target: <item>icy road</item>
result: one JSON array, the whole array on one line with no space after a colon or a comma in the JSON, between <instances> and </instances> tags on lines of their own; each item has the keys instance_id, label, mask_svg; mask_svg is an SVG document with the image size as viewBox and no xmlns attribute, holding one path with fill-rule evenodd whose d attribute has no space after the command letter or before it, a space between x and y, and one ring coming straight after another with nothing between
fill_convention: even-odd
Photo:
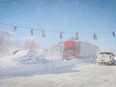
<instances>
[{"instance_id":1,"label":"icy road","mask_svg":"<svg viewBox=\"0 0 116 87\"><path fill-rule=\"evenodd\" d=\"M0 87L116 87L116 65L110 66L99 66L95 64L90 64L87 68L77 72L70 73L54 74L39 75L29 76L21 77L17 77L6 79L0 79Z\"/></svg>"}]
</instances>

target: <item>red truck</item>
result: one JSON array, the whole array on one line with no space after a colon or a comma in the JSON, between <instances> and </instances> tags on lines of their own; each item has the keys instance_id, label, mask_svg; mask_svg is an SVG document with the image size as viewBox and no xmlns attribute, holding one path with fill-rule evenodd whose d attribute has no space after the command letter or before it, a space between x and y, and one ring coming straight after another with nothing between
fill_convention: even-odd
<instances>
[{"instance_id":1,"label":"red truck","mask_svg":"<svg viewBox=\"0 0 116 87\"><path fill-rule=\"evenodd\" d=\"M79 56L80 52L80 47L78 42L74 40L67 40L69 41L65 41L64 44L63 50L62 59L65 60L66 59L67 60L72 59Z\"/></svg>"}]
</instances>

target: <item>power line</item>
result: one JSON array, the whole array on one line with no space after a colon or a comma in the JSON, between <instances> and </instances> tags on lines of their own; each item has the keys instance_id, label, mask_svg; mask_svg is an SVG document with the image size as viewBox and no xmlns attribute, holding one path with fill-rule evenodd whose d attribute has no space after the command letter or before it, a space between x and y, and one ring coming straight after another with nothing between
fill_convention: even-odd
<instances>
[{"instance_id":1,"label":"power line","mask_svg":"<svg viewBox=\"0 0 116 87\"><path fill-rule=\"evenodd\" d=\"M24 21L30 21L39 19L43 18L57 14L64 12L70 9L75 8L73 7L68 7L70 8L66 8L59 11L50 13L42 16L36 17L32 19L26 20Z\"/></svg>"},{"instance_id":2,"label":"power line","mask_svg":"<svg viewBox=\"0 0 116 87\"><path fill-rule=\"evenodd\" d=\"M9 18L20 15L25 13L30 12L30 10L26 10L22 12L20 12L11 16L8 16L4 18L0 18L1 19L5 19ZM57 2L57 0L55 2L54 0L52 1L47 3L43 5L38 6L40 7L34 8L35 9L31 11L36 11L34 10L40 8L45 7L50 4ZM14 1L15 1L16 0L14 0Z\"/></svg>"},{"instance_id":3,"label":"power line","mask_svg":"<svg viewBox=\"0 0 116 87\"><path fill-rule=\"evenodd\" d=\"M58 31L54 31L50 30L40 29L30 27L18 25L11 24L1 23L0 24L10 26L14 27L12 26L15 26L20 28L24 28L30 30L32 29L35 30L43 31L44 30L48 32L53 32L62 33L60 32L65 33L114 33L112 34L116 33L116 31L110 31L104 32L106 31L102 32L95 32L97 31L93 32L68 32Z\"/></svg>"},{"instance_id":4,"label":"power line","mask_svg":"<svg viewBox=\"0 0 116 87\"><path fill-rule=\"evenodd\" d=\"M41 16L30 19L26 20L25 21L29 21L36 20L50 16L58 14L64 12L73 8L75 8L76 5L73 5L73 6L66 8L63 9L59 11L54 12ZM23 22L24 22L24 21L23 21Z\"/></svg>"},{"instance_id":5,"label":"power line","mask_svg":"<svg viewBox=\"0 0 116 87\"><path fill-rule=\"evenodd\" d=\"M30 30L32 29L35 30L43 31L45 29L39 29L30 27L18 25L12 24L0 23L0 24L10 26L14 27L12 26L15 26L20 28L24 28ZM52 31L46 30L44 31L53 32L61 32L59 31Z\"/></svg>"},{"instance_id":6,"label":"power line","mask_svg":"<svg viewBox=\"0 0 116 87\"><path fill-rule=\"evenodd\" d=\"M16 1L18 0L7 0L5 1L0 1L0 3L4 3L9 2Z\"/></svg>"},{"instance_id":7,"label":"power line","mask_svg":"<svg viewBox=\"0 0 116 87\"><path fill-rule=\"evenodd\" d=\"M22 28L28 29L32 29L32 27L28 27L19 25L12 24L0 23L0 24L10 26L16 26ZM38 29L33 29L36 30L40 30Z\"/></svg>"},{"instance_id":8,"label":"power line","mask_svg":"<svg viewBox=\"0 0 116 87\"><path fill-rule=\"evenodd\" d=\"M28 20L25 20L25 21L32 21L32 20L37 20L37 19L44 18L44 17L48 17L48 16L55 15L55 14L59 14L59 13L66 11L75 7L75 6L73 6L63 9L59 11L53 12L42 16L36 17ZM48 3L46 5L43 5L38 8L43 7L52 3L56 2L57 0L56 1L51 1L51 3ZM29 10L22 12L22 14L31 10ZM13 17L19 15L20 13L13 16ZM9 18L9 17L6 17L6 18ZM12 16L11 17L12 17Z\"/></svg>"},{"instance_id":9,"label":"power line","mask_svg":"<svg viewBox=\"0 0 116 87\"><path fill-rule=\"evenodd\" d=\"M116 31L109 32L67 32L57 31L53 31L42 29L37 29L30 27L22 26L18 26L10 24L0 23L0 24L5 25L12 26L13 28L13 32L16 32L18 27L25 28L25 29L29 29L31 32L32 37L34 35L33 32L35 30L43 31L42 32L42 36L43 38L46 37L45 31L50 32L54 32L59 33L60 39L64 38L63 37L63 34L66 33L75 33L76 35L74 39L77 40L79 40L79 36L78 33L80 34L81 33L92 33L93 35L93 39L95 40L99 39L97 38L97 34L95 33L112 33L112 36L115 37L115 35Z\"/></svg>"}]
</instances>

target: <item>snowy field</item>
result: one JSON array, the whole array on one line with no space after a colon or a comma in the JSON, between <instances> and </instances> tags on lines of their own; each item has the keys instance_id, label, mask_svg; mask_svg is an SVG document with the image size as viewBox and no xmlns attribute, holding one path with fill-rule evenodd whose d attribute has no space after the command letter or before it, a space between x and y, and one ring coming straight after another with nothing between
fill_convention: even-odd
<instances>
[{"instance_id":1,"label":"snowy field","mask_svg":"<svg viewBox=\"0 0 116 87\"><path fill-rule=\"evenodd\" d=\"M51 59L49 56L49 58L42 55L39 55L37 52L28 50L24 50L22 51L18 51L20 52L13 53L6 57L4 57L0 59L0 77L3 78L17 77L20 76L20 77L25 76L37 75L48 74L56 74L60 73L75 72L79 71L83 69L89 65L87 64L95 64L95 58L79 58L67 61L65 59L64 61L60 58L58 59L57 57L56 59L54 58Z\"/></svg>"},{"instance_id":2,"label":"snowy field","mask_svg":"<svg viewBox=\"0 0 116 87\"><path fill-rule=\"evenodd\" d=\"M91 66L90 66L86 69L79 72L71 73L55 74L38 75L29 76L19 77L12 78L6 79L1 79L0 82L0 87L116 87L116 82L115 84L116 78L115 79L116 75L116 66L102 66L98 67L98 66L93 65Z\"/></svg>"},{"instance_id":3,"label":"snowy field","mask_svg":"<svg viewBox=\"0 0 116 87\"><path fill-rule=\"evenodd\" d=\"M57 58L56 60L55 58L53 59L44 57L33 51L25 50L26 51L21 51L10 55L6 57L1 58L0 61L0 87L65 87L63 86L70 87L116 87L116 82L115 84L116 78L116 67L115 65L111 66L99 66L95 64L95 58L89 57L91 58L80 58L67 61L62 61L62 60ZM6 58L10 60L8 60L6 62Z\"/></svg>"}]
</instances>

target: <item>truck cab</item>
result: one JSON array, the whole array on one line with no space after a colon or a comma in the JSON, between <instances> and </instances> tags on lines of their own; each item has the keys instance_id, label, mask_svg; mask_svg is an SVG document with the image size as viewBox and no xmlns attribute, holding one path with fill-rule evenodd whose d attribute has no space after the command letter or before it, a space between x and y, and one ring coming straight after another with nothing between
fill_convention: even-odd
<instances>
[{"instance_id":1,"label":"truck cab","mask_svg":"<svg viewBox=\"0 0 116 87\"><path fill-rule=\"evenodd\" d=\"M78 57L79 53L79 44L74 40L71 40L64 42L64 46L63 50L62 59L65 60L74 59L72 58Z\"/></svg>"}]
</instances>

